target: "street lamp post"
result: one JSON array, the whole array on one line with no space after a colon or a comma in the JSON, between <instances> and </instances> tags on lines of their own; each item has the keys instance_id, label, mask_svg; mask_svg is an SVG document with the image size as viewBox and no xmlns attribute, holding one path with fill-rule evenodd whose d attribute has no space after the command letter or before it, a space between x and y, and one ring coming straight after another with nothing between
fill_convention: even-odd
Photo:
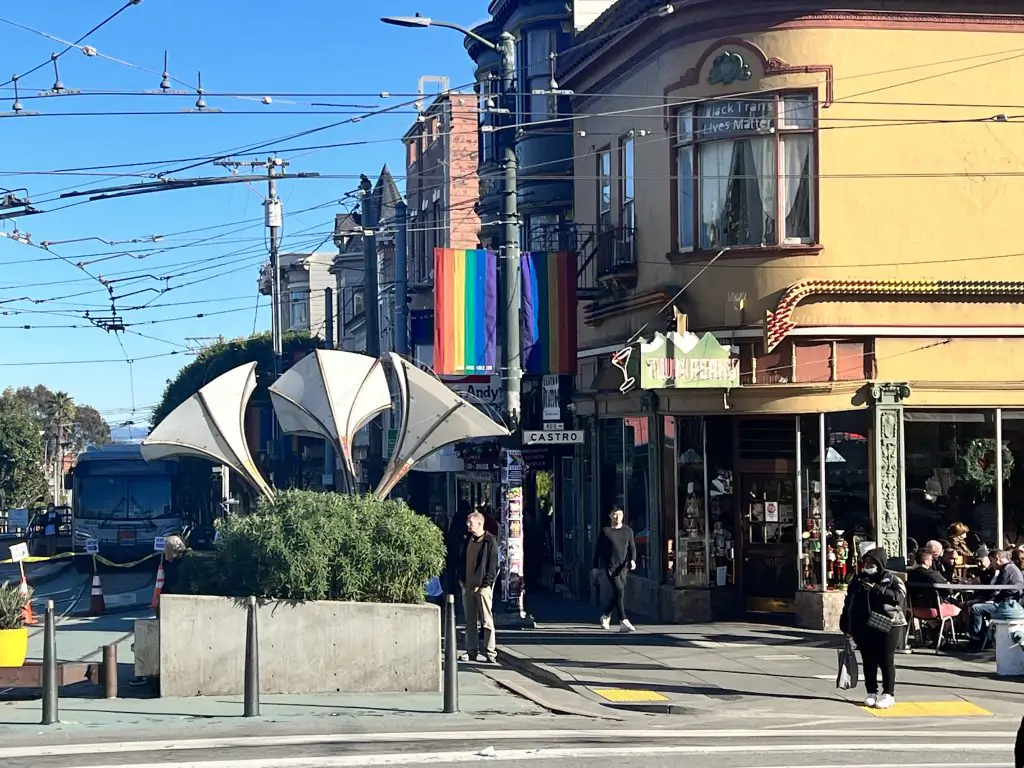
<instances>
[{"instance_id":1,"label":"street lamp post","mask_svg":"<svg viewBox=\"0 0 1024 768\"><path fill-rule=\"evenodd\" d=\"M504 314L502 348L505 406L512 436L506 450L502 469L503 511L505 538L508 548L504 564L507 608L518 613L521 620L528 619L523 606L524 593L521 552L513 555L510 517L522 521L522 461L517 436L520 427L522 374L521 321L522 299L520 236L517 193L518 163L513 135L505 139L503 153L503 200L501 222L503 229L501 252ZM440 27L456 31L499 53L501 58L498 113L506 116L506 125L513 126L515 122L515 59L514 36L503 31L496 43L462 26L417 15L410 17L383 17L380 21L392 25L411 28ZM517 537L520 548L522 543L521 532ZM518 568L513 567L512 560L518 561Z\"/></svg>"},{"instance_id":2,"label":"street lamp post","mask_svg":"<svg viewBox=\"0 0 1024 768\"><path fill-rule=\"evenodd\" d=\"M503 200L502 213L503 237L502 252L504 298L503 305L505 309L503 348L503 366L505 370L505 405L513 432L520 427L522 373L521 362L521 312L522 304L517 187L518 163L513 140L506 140L503 154ZM499 96L500 112L514 118L515 112L513 98L515 82L514 38L509 32L503 32L497 43L459 25L417 15L410 17L382 17L381 21L390 25L413 28L438 27L454 30L498 52L502 58Z\"/></svg>"}]
</instances>

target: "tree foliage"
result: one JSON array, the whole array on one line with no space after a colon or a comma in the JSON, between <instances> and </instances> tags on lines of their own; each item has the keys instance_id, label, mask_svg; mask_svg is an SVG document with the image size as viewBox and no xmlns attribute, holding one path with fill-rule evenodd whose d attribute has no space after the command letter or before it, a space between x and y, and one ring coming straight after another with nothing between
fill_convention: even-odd
<instances>
[{"instance_id":1,"label":"tree foliage","mask_svg":"<svg viewBox=\"0 0 1024 768\"><path fill-rule=\"evenodd\" d=\"M0 397L0 507L23 507L46 499L47 483L42 470L43 452L43 441L33 414L21 401L6 393Z\"/></svg>"},{"instance_id":2,"label":"tree foliage","mask_svg":"<svg viewBox=\"0 0 1024 768\"><path fill-rule=\"evenodd\" d=\"M47 453L54 456L58 442L63 444L65 452L71 454L78 453L89 445L101 445L111 441L110 426L95 408L87 405L77 405L67 392L54 392L42 385L31 387L10 388L3 394L18 401L29 411L43 435Z\"/></svg>"},{"instance_id":3,"label":"tree foliage","mask_svg":"<svg viewBox=\"0 0 1024 768\"><path fill-rule=\"evenodd\" d=\"M266 388L274 369L274 359L271 335L267 332L248 337L214 344L201 351L192 362L182 368L174 379L168 382L162 397L152 413L151 424L155 426L179 405L187 400L206 384L228 371L241 365L255 361L257 365L258 387L253 396L254 403L268 400ZM290 333L283 336L285 360L294 361L300 359L318 346L318 340L305 333Z\"/></svg>"},{"instance_id":4,"label":"tree foliage","mask_svg":"<svg viewBox=\"0 0 1024 768\"><path fill-rule=\"evenodd\" d=\"M255 514L229 517L219 523L220 535L213 553L190 553L183 562L179 585L181 591L237 597L255 596L289 600L334 600L391 603L422 603L426 581L440 574L446 557L442 531L428 519L413 512L402 500L294 490L278 493L273 500L262 500Z\"/></svg>"}]
</instances>

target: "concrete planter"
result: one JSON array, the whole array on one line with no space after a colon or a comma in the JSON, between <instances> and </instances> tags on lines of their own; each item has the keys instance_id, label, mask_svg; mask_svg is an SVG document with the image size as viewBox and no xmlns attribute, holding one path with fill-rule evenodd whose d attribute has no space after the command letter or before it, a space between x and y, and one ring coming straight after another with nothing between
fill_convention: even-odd
<instances>
[{"instance_id":1,"label":"concrete planter","mask_svg":"<svg viewBox=\"0 0 1024 768\"><path fill-rule=\"evenodd\" d=\"M847 592L837 590L823 592L801 591L796 594L795 603L796 624L802 628L822 631L839 632L839 622Z\"/></svg>"},{"instance_id":2,"label":"concrete planter","mask_svg":"<svg viewBox=\"0 0 1024 768\"><path fill-rule=\"evenodd\" d=\"M317 601L302 603L267 601L258 606L258 623L261 692L267 694L326 693L440 692L441 674L438 606ZM243 691L246 608L241 600L208 596L161 595L159 629L160 696L240 695Z\"/></svg>"}]
</instances>

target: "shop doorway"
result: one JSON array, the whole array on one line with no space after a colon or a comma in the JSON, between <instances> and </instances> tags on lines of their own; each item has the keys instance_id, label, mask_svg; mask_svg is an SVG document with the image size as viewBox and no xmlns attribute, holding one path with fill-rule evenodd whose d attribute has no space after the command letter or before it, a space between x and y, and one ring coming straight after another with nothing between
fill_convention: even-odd
<instances>
[{"instance_id":1,"label":"shop doorway","mask_svg":"<svg viewBox=\"0 0 1024 768\"><path fill-rule=\"evenodd\" d=\"M742 473L741 477L740 514L742 534L743 588L747 612L759 613L794 613L794 596L798 589L797 572L796 514L797 510L794 480L792 473Z\"/></svg>"}]
</instances>

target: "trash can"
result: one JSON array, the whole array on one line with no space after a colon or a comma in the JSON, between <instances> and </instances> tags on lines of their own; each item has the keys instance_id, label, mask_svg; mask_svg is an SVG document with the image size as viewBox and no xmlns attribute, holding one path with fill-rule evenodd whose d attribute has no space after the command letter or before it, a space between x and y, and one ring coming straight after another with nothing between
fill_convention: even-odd
<instances>
[{"instance_id":1,"label":"trash can","mask_svg":"<svg viewBox=\"0 0 1024 768\"><path fill-rule=\"evenodd\" d=\"M992 623L995 632L996 672L998 676L1024 676L1024 607L1015 600L1009 600L1000 604L992 618Z\"/></svg>"}]
</instances>

